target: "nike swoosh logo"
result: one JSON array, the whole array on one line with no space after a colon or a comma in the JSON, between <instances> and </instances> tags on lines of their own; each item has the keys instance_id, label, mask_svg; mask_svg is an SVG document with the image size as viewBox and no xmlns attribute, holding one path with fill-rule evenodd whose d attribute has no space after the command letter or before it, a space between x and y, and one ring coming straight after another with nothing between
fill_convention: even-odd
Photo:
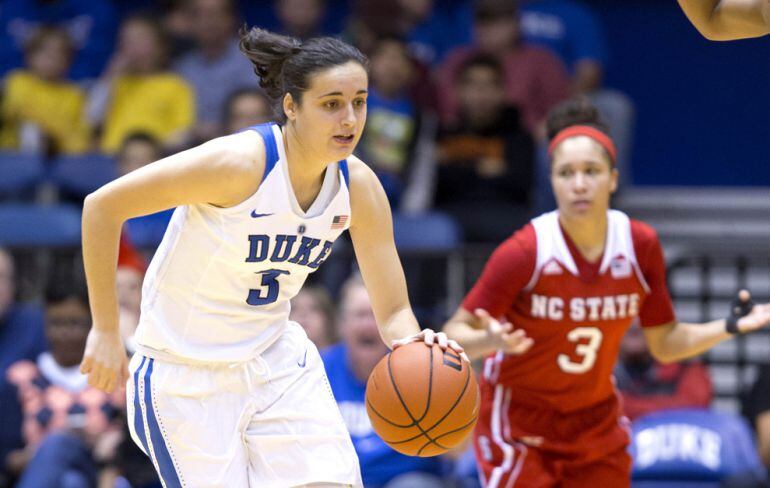
<instances>
[{"instance_id":1,"label":"nike swoosh logo","mask_svg":"<svg viewBox=\"0 0 770 488\"><path fill-rule=\"evenodd\" d=\"M299 360L297 363L300 368L304 368L306 365L307 353L307 349L306 349L301 362Z\"/></svg>"},{"instance_id":2,"label":"nike swoosh logo","mask_svg":"<svg viewBox=\"0 0 770 488\"><path fill-rule=\"evenodd\" d=\"M254 209L251 213L251 217L253 218L257 218L269 216L273 215L273 213L263 213L265 214L260 213L256 213L256 212Z\"/></svg>"}]
</instances>

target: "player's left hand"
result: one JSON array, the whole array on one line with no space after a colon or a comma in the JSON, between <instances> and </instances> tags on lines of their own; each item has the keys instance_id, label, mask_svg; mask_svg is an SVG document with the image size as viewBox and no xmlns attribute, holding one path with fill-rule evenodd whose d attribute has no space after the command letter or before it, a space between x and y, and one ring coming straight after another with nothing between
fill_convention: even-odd
<instances>
[{"instance_id":1,"label":"player's left hand","mask_svg":"<svg viewBox=\"0 0 770 488\"><path fill-rule=\"evenodd\" d=\"M748 333L770 325L770 304L752 304L750 294L747 290L742 290L739 295L739 301L743 304L749 304L750 310L738 320L737 324L738 330L742 333Z\"/></svg>"},{"instance_id":2,"label":"player's left hand","mask_svg":"<svg viewBox=\"0 0 770 488\"><path fill-rule=\"evenodd\" d=\"M399 347L414 342L421 341L430 347L437 343L441 349L445 351L449 349L458 354L461 358L470 363L470 361L463 348L454 340L448 339L447 335L443 332L436 332L431 329L424 329L417 334L406 337L402 339L392 341L392 349L394 350Z\"/></svg>"}]
</instances>

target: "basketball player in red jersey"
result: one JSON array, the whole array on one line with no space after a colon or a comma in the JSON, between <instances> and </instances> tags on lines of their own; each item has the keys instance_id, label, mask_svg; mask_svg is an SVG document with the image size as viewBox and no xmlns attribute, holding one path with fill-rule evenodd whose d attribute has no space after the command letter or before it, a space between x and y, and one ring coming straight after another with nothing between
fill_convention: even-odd
<instances>
[{"instance_id":1,"label":"basketball player in red jersey","mask_svg":"<svg viewBox=\"0 0 770 488\"><path fill-rule=\"evenodd\" d=\"M770 323L770 305L756 305L725 319L699 325L677 323L666 286L663 254L654 229L609 207L610 196L616 188L615 148L591 106L586 101L573 101L556 108L549 117L551 180L559 209L534 219L499 246L488 261L482 275L444 329L449 337L462 343L472 359L486 356L481 383L482 406L474 440L482 480L487 488L528 487L622 487L630 484L631 459L626 451L629 437L611 375L623 334L636 317L642 323L649 348L658 360L668 362L695 356L735 334L754 330Z\"/></svg>"},{"instance_id":2,"label":"basketball player in red jersey","mask_svg":"<svg viewBox=\"0 0 770 488\"><path fill-rule=\"evenodd\" d=\"M689 19L703 36L711 40L720 41L758 37L763 36L770 33L770 0L678 0L681 7Z\"/></svg>"}]
</instances>

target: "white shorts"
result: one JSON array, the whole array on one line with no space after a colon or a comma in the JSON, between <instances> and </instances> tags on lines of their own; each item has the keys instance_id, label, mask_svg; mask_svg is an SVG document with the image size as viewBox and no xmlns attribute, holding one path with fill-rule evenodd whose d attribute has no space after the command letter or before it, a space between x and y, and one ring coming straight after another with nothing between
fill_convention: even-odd
<instances>
[{"instance_id":1,"label":"white shorts","mask_svg":"<svg viewBox=\"0 0 770 488\"><path fill-rule=\"evenodd\" d=\"M127 386L128 423L133 440L152 460L166 488L177 487L203 488L216 487L269 487L284 488L313 483L330 483L362 486L358 459L329 385L319 353L298 324L290 322L285 333L258 358L247 363L217 364L180 364L135 354L129 363L130 376Z\"/></svg>"}]
</instances>

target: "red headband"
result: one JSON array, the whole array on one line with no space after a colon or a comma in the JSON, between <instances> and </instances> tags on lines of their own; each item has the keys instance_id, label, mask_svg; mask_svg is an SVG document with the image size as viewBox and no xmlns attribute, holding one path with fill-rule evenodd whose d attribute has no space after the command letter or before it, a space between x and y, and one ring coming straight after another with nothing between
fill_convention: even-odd
<instances>
[{"instance_id":1,"label":"red headband","mask_svg":"<svg viewBox=\"0 0 770 488\"><path fill-rule=\"evenodd\" d=\"M599 130L593 127L585 125L574 125L566 128L557 133L550 142L548 148L548 155L551 156L556 146L566 139L575 136L586 136L596 141L606 150L610 157L612 165L615 164L617 156L616 148L611 138Z\"/></svg>"}]
</instances>

